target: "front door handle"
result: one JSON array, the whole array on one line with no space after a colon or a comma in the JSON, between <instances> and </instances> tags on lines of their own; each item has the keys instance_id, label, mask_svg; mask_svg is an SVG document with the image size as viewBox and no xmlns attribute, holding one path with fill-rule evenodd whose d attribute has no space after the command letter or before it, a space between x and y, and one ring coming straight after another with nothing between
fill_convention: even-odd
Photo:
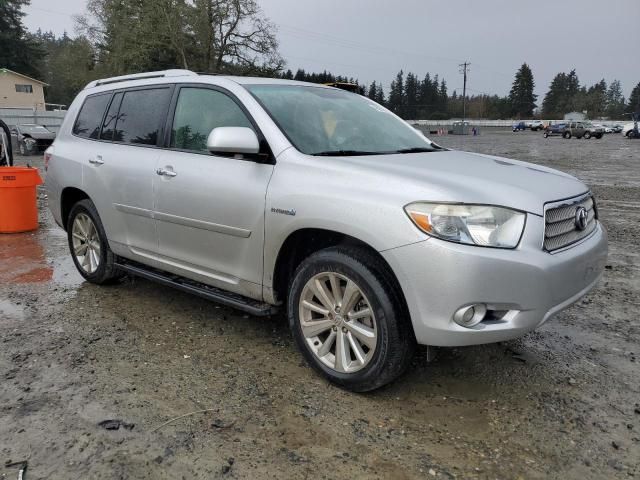
<instances>
[{"instance_id":1,"label":"front door handle","mask_svg":"<svg viewBox=\"0 0 640 480\"><path fill-rule=\"evenodd\" d=\"M104 164L104 162L101 155L98 155L94 158L89 159L89 163L96 165L100 165Z\"/></svg>"},{"instance_id":2,"label":"front door handle","mask_svg":"<svg viewBox=\"0 0 640 480\"><path fill-rule=\"evenodd\" d=\"M163 168L159 168L156 170L156 174L161 176L170 177L176 177L177 175L177 173L175 171Z\"/></svg>"}]
</instances>

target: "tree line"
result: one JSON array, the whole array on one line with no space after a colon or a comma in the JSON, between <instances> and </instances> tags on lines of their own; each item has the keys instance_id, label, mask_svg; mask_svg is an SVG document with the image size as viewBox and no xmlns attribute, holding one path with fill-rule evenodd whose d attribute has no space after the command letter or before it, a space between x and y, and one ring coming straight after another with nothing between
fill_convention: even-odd
<instances>
[{"instance_id":1,"label":"tree line","mask_svg":"<svg viewBox=\"0 0 640 480\"><path fill-rule=\"evenodd\" d=\"M285 69L285 61L279 53L276 28L262 12L256 0L87 0L87 15L76 17L77 36L57 36L50 32L27 32L22 21L28 0L1 0L0 5L0 66L40 79L49 84L46 93L47 102L68 105L79 91L91 80L130 73L175 68L184 68L199 72L278 77L318 83L346 82L356 84L360 93L387 107L404 119L445 119L462 117L464 102L468 118L506 119L543 118L559 118L571 111L587 111L590 118L606 117L619 119L626 113L640 110L640 81L634 88L628 100L623 97L621 82L614 80L608 84L604 79L591 86L581 84L575 71L557 73L540 105L534 92L535 84L532 69L525 63L516 72L510 92L505 96L476 93L463 97L455 90L449 94L446 80L437 74L428 73L422 78L412 72L399 71L391 83L387 93L379 80L364 86L358 79L324 71L319 73Z\"/></svg>"}]
</instances>

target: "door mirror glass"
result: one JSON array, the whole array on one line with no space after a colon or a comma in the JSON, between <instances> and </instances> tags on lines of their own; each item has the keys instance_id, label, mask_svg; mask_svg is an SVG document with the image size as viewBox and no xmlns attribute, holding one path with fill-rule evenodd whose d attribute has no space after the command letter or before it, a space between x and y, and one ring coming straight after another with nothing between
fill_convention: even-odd
<instances>
[{"instance_id":1,"label":"door mirror glass","mask_svg":"<svg viewBox=\"0 0 640 480\"><path fill-rule=\"evenodd\" d=\"M207 150L212 153L250 154L258 154L260 149L258 137L252 129L245 127L219 127L213 129L209 135L207 141Z\"/></svg>"}]
</instances>

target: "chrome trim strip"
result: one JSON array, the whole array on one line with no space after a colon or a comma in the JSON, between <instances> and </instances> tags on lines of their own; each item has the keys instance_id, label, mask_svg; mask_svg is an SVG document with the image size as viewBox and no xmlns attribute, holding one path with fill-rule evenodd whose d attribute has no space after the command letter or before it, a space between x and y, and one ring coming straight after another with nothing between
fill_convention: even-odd
<instances>
[{"instance_id":1,"label":"chrome trim strip","mask_svg":"<svg viewBox=\"0 0 640 480\"><path fill-rule=\"evenodd\" d=\"M251 235L251 231L234 227L212 223L194 219L178 216L160 212L154 212L154 218L160 221L176 224L199 229L206 230L241 238L247 238Z\"/></svg>"}]
</instances>

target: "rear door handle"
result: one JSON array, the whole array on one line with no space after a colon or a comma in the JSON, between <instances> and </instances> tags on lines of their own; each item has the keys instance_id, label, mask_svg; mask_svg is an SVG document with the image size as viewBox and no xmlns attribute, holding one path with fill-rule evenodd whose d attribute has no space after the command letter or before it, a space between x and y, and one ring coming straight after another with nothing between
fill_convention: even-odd
<instances>
[{"instance_id":1,"label":"rear door handle","mask_svg":"<svg viewBox=\"0 0 640 480\"><path fill-rule=\"evenodd\" d=\"M172 177L176 177L177 175L177 173L175 171L162 168L159 168L156 170L156 174L161 176Z\"/></svg>"},{"instance_id":2,"label":"rear door handle","mask_svg":"<svg viewBox=\"0 0 640 480\"><path fill-rule=\"evenodd\" d=\"M89 159L89 163L96 165L100 165L104 164L104 162L101 155L98 155L94 158Z\"/></svg>"}]
</instances>

